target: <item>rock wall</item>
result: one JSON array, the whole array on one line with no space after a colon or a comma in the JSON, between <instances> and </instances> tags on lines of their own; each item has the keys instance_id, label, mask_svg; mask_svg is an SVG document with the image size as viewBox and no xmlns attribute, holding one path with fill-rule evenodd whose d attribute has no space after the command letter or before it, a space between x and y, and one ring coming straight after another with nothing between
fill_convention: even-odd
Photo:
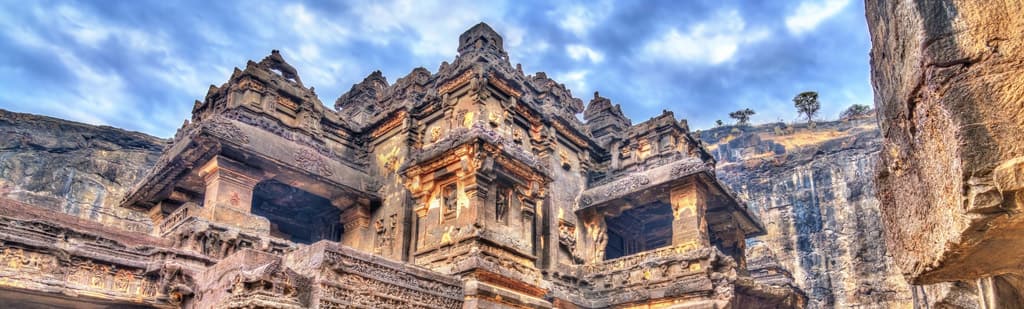
<instances>
[{"instance_id":1,"label":"rock wall","mask_svg":"<svg viewBox=\"0 0 1024 309\"><path fill-rule=\"evenodd\" d=\"M1024 301L1021 265L1024 261L1024 217L1019 210L1024 203L1024 149L1019 141L1024 134L1024 6L1020 0L974 1L967 0L907 1L867 0L865 7L872 43L871 58L872 80L883 142L877 180L886 243L897 265L908 281L919 284L965 280L958 282L914 289L915 302L925 299L940 299L951 307L986 308L1023 308Z\"/></svg>"},{"instance_id":2,"label":"rock wall","mask_svg":"<svg viewBox=\"0 0 1024 309\"><path fill-rule=\"evenodd\" d=\"M759 212L768 234L750 242L765 242L783 267L791 272L796 284L808 294L811 308L888 307L910 303L911 295L909 288L892 265L891 258L887 257L880 226L879 203L875 195L874 172L881 141L874 118L861 118L844 121L819 123L812 129L803 124L794 127L778 124L771 124L754 127L722 127L702 132L701 136L718 160L718 176ZM749 253L765 254L763 249ZM747 257L756 261L760 257Z\"/></svg>"},{"instance_id":3,"label":"rock wall","mask_svg":"<svg viewBox=\"0 0 1024 309\"><path fill-rule=\"evenodd\" d=\"M1024 217L1019 214L1024 200L1024 146L1019 142L1024 132L1024 3L1018 0L988 1L957 0L925 1L891 1L869 0L866 4L866 15L872 42L871 59L872 79L883 139L883 148L878 183L887 243L898 265L909 280L922 284L955 280L969 280L1001 273L1021 273L1020 265L1024 262Z\"/></svg>"},{"instance_id":4,"label":"rock wall","mask_svg":"<svg viewBox=\"0 0 1024 309\"><path fill-rule=\"evenodd\" d=\"M47 117L0 110L0 198L7 198L132 231L150 231L151 223L146 215L117 206L123 194L155 163L165 141L145 134L103 126L94 126Z\"/></svg>"},{"instance_id":5,"label":"rock wall","mask_svg":"<svg viewBox=\"0 0 1024 309\"><path fill-rule=\"evenodd\" d=\"M748 240L748 259L751 271L770 284L786 283L782 274L792 274L793 283L808 294L810 308L1019 308L1019 293L1015 290L1024 280L1020 276L1007 275L924 285L911 285L893 261L893 254L887 252L885 233L875 177L883 142L874 115L860 118L818 123L812 129L805 125L770 124L751 127L721 127L701 132L701 137L718 160L718 176L757 211L766 227L767 235Z\"/></svg>"}]
</instances>

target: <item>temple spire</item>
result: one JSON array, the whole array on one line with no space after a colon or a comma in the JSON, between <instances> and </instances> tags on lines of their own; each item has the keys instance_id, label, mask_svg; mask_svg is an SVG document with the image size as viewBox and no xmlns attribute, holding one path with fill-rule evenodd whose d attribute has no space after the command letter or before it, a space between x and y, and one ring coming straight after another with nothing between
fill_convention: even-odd
<instances>
[{"instance_id":1,"label":"temple spire","mask_svg":"<svg viewBox=\"0 0 1024 309\"><path fill-rule=\"evenodd\" d=\"M496 52L504 56L506 53L503 48L503 38L488 25L485 23L481 22L460 35L459 40L460 44L458 49L459 55L474 51Z\"/></svg>"}]
</instances>

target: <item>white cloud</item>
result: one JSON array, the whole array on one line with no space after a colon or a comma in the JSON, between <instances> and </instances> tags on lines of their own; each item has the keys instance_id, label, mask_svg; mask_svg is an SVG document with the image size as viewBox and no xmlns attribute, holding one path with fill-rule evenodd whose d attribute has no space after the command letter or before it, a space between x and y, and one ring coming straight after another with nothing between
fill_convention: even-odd
<instances>
[{"instance_id":1,"label":"white cloud","mask_svg":"<svg viewBox=\"0 0 1024 309\"><path fill-rule=\"evenodd\" d=\"M343 42L351 36L351 31L347 28L327 18L324 18L306 9L305 5L299 4L293 4L282 7L283 21L291 21L292 34L297 35L306 40L324 43L336 43Z\"/></svg>"},{"instance_id":2,"label":"white cloud","mask_svg":"<svg viewBox=\"0 0 1024 309\"><path fill-rule=\"evenodd\" d=\"M571 71L555 74L554 79L555 80L565 84L570 90L576 93L586 93L587 89L587 83L586 79L590 72L587 70L574 70L576 71Z\"/></svg>"},{"instance_id":3,"label":"white cloud","mask_svg":"<svg viewBox=\"0 0 1024 309\"><path fill-rule=\"evenodd\" d=\"M352 11L362 12L358 16L359 22L358 26L361 37L377 44L389 44L393 41L402 42L411 42L412 53L418 56L434 57L439 56L452 56L456 53L457 39L460 34L475 24L483 21L500 31L512 29L513 33L506 33L506 45L513 46L521 44L525 35L525 31L514 32L522 27L505 23L502 15L504 3L485 3L477 1L427 1L394 0L390 1L356 3Z\"/></svg>"},{"instance_id":4,"label":"white cloud","mask_svg":"<svg viewBox=\"0 0 1024 309\"><path fill-rule=\"evenodd\" d=\"M547 15L554 17L560 20L558 24L560 28L572 33L578 37L586 37L592 27L600 23L607 17L612 10L612 4L608 1L604 1L597 3L593 3L564 6L556 9Z\"/></svg>"},{"instance_id":5,"label":"white cloud","mask_svg":"<svg viewBox=\"0 0 1024 309\"><path fill-rule=\"evenodd\" d=\"M698 23L689 28L688 31L682 32L675 28L671 28L662 36L645 44L642 53L648 61L662 61L666 60L679 63L699 63L717 65L725 62L733 58L741 46L758 42L768 37L770 33L764 29L747 29L745 22L736 10L718 13L710 20Z\"/></svg>"},{"instance_id":6,"label":"white cloud","mask_svg":"<svg viewBox=\"0 0 1024 309\"><path fill-rule=\"evenodd\" d=\"M520 27L516 26L507 26L502 33L504 44L506 49L512 49L520 47L526 34L526 30Z\"/></svg>"},{"instance_id":7,"label":"white cloud","mask_svg":"<svg viewBox=\"0 0 1024 309\"><path fill-rule=\"evenodd\" d=\"M94 48L99 48L110 39L116 40L138 52L167 52L169 44L164 36L154 33L150 33L135 29L110 25L92 16L85 14L72 6L62 5L51 11L44 11L38 8L33 12L37 19L49 21L53 27L72 37L77 43Z\"/></svg>"},{"instance_id":8,"label":"white cloud","mask_svg":"<svg viewBox=\"0 0 1024 309\"><path fill-rule=\"evenodd\" d=\"M793 13L785 18L785 22L786 26L790 33L798 35L814 30L819 24L837 14L849 4L850 0L809 0L801 3Z\"/></svg>"},{"instance_id":9,"label":"white cloud","mask_svg":"<svg viewBox=\"0 0 1024 309\"><path fill-rule=\"evenodd\" d=\"M588 46L577 44L566 45L566 50L569 56L573 59L578 61L580 60L587 59L591 62L596 63L601 63L604 59L604 55L600 52L596 51Z\"/></svg>"}]
</instances>

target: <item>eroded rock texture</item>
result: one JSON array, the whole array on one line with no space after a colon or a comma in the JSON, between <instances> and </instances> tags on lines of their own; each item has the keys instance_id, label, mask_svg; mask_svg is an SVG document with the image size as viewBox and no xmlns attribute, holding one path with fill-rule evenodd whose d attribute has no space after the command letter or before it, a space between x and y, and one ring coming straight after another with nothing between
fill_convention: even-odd
<instances>
[{"instance_id":1,"label":"eroded rock texture","mask_svg":"<svg viewBox=\"0 0 1024 309\"><path fill-rule=\"evenodd\" d=\"M719 177L730 186L758 212L766 227L767 235L748 240L748 266L754 279L776 285L790 281L808 294L810 308L845 308L850 307L883 308L910 306L917 308L1016 308L1020 276L1009 275L923 285L911 285L903 277L886 248L874 177L882 141L874 117L816 124L815 128L774 124L744 128L724 127L702 132L701 137L711 144L709 148L719 161Z\"/></svg>"},{"instance_id":2,"label":"eroded rock texture","mask_svg":"<svg viewBox=\"0 0 1024 309\"><path fill-rule=\"evenodd\" d=\"M1007 273L1020 273L1024 255L1024 216L1019 215L1024 196L1024 147L1019 141L1024 134L1024 53L1024 2L1016 0L1000 1L867 1L866 13L873 45L871 53L872 79L883 139L878 185L887 243L896 264L911 282L921 284L957 280L967 280Z\"/></svg>"},{"instance_id":3,"label":"eroded rock texture","mask_svg":"<svg viewBox=\"0 0 1024 309\"><path fill-rule=\"evenodd\" d=\"M872 38L872 78L884 141L878 178L879 193L888 246L906 279L916 283L969 280L950 284L948 289L915 288L915 300L930 299L954 307L989 307L1012 308L1021 306L1020 266L1024 255L1024 219L1018 214L1021 203L1021 157L1024 152L1018 141L1024 132L1022 99L1024 95L1021 57L1024 4L1018 1L925 1L907 2L867 1L867 18Z\"/></svg>"},{"instance_id":4,"label":"eroded rock texture","mask_svg":"<svg viewBox=\"0 0 1024 309\"><path fill-rule=\"evenodd\" d=\"M0 110L0 196L113 226L135 231L149 231L151 223L145 216L116 206L125 192L154 164L164 144L163 140L145 134L108 127L89 125L47 117Z\"/></svg>"},{"instance_id":5,"label":"eroded rock texture","mask_svg":"<svg viewBox=\"0 0 1024 309\"><path fill-rule=\"evenodd\" d=\"M751 250L747 253L772 252L783 267L791 271L796 284L809 294L810 306L816 308L874 306L890 306L909 303L910 292L887 256L880 228L879 204L875 196L873 169L881 142L874 118L862 118L838 122L819 123L815 128L771 124L754 127L722 127L703 132L701 137L711 144L710 150L719 160L718 176L759 212L768 234L757 239L768 244L763 250ZM756 256L750 256L749 261L761 260ZM760 266L751 263L752 272Z\"/></svg>"}]
</instances>

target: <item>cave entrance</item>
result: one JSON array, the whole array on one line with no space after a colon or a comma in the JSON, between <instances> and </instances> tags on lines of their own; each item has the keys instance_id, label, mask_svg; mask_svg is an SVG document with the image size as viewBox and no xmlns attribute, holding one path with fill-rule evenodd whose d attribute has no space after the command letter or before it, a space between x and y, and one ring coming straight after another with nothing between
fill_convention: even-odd
<instances>
[{"instance_id":1,"label":"cave entrance","mask_svg":"<svg viewBox=\"0 0 1024 309\"><path fill-rule=\"evenodd\" d=\"M672 241L672 225L673 217L671 205L659 201L624 211L618 217L606 217L607 231L607 244L605 252L605 260L613 259L670 245Z\"/></svg>"},{"instance_id":2,"label":"cave entrance","mask_svg":"<svg viewBox=\"0 0 1024 309\"><path fill-rule=\"evenodd\" d=\"M344 228L340 222L340 210L332 205L329 200L300 189L288 185L275 180L267 180L259 183L254 187L252 213L264 217L270 221L271 227L271 236L286 239L297 243L310 244L320 240L340 241Z\"/></svg>"}]
</instances>

